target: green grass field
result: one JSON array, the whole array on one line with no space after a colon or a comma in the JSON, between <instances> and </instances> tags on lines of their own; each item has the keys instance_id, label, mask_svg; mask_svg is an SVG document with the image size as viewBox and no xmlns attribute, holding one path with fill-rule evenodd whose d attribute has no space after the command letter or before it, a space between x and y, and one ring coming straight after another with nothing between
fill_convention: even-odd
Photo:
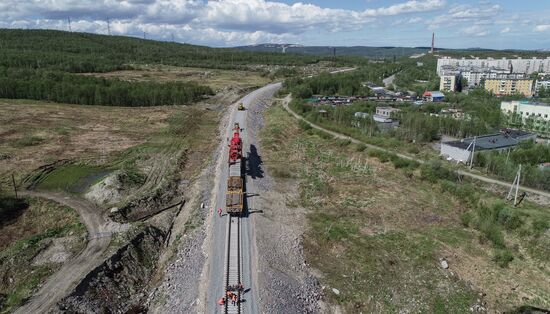
<instances>
[{"instance_id":1,"label":"green grass field","mask_svg":"<svg viewBox=\"0 0 550 314\"><path fill-rule=\"evenodd\" d=\"M517 210L523 223L512 230L506 229L506 206L499 210L495 219L488 219L477 202L493 204L497 198L469 184L452 183L456 191L452 192L444 182L450 179L436 164L422 165L404 163L397 157L335 139L299 124L280 107L273 107L266 114L266 124L261 136L267 173L275 177L279 185L299 181L299 198L291 202L309 210L308 227L303 239L307 262L321 274L321 284L340 291L339 296L326 288L325 293L329 303L338 304L345 313L395 313L405 310L424 313L464 313L480 299L479 293L487 294L481 299L493 311L508 311L524 305L546 307L550 304L550 291L543 281L533 281L532 278L548 276L549 267L527 251L536 247L539 254L544 254L544 235L527 232L535 224L541 225L541 217L546 217L548 210L530 203L525 204ZM487 230L502 235L502 247L495 247ZM440 265L440 259L446 259L451 267L445 271ZM467 213L473 217L466 225L463 217ZM471 194L475 202L469 204L465 194ZM510 290L512 282L522 288Z\"/></svg>"}]
</instances>

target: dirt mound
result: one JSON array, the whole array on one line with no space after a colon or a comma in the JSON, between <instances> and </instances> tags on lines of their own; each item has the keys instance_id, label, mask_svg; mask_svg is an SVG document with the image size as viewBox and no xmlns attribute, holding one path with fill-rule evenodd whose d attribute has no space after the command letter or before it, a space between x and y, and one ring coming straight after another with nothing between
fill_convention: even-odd
<instances>
[{"instance_id":1,"label":"dirt mound","mask_svg":"<svg viewBox=\"0 0 550 314\"><path fill-rule=\"evenodd\" d=\"M120 201L125 193L124 192L120 178L122 171L115 171L104 178L104 179L90 187L88 191L84 196L88 200L98 205L111 205L116 203Z\"/></svg>"},{"instance_id":2,"label":"dirt mound","mask_svg":"<svg viewBox=\"0 0 550 314\"><path fill-rule=\"evenodd\" d=\"M148 285L151 275L156 271L156 264L165 235L161 230L150 226L136 236L126 245L120 249L111 257L87 275L69 295L58 303L58 309L65 313L124 313L137 308L141 308L146 298Z\"/></svg>"}]
</instances>

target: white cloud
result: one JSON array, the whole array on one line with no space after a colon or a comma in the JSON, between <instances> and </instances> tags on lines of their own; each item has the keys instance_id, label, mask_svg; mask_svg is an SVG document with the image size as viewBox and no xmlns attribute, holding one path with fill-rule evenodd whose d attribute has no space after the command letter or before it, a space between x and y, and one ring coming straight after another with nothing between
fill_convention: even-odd
<instances>
[{"instance_id":1,"label":"white cloud","mask_svg":"<svg viewBox=\"0 0 550 314\"><path fill-rule=\"evenodd\" d=\"M537 25L534 29L535 32L543 32L550 31L550 24L540 24L542 25Z\"/></svg>"},{"instance_id":2,"label":"white cloud","mask_svg":"<svg viewBox=\"0 0 550 314\"><path fill-rule=\"evenodd\" d=\"M477 25L473 25L473 26L463 28L461 31L462 31L462 34L469 36L481 37L486 36L490 33L489 32L481 27Z\"/></svg>"},{"instance_id":3,"label":"white cloud","mask_svg":"<svg viewBox=\"0 0 550 314\"><path fill-rule=\"evenodd\" d=\"M507 28L502 29L500 33L503 34L505 34L511 32L511 28L509 27L505 27Z\"/></svg>"},{"instance_id":4,"label":"white cloud","mask_svg":"<svg viewBox=\"0 0 550 314\"><path fill-rule=\"evenodd\" d=\"M183 35L182 39L193 40L197 34L219 39L223 42L238 41L280 40L313 30L321 30L331 32L358 30L382 17L395 16L402 14L432 11L444 7L446 0L405 0L391 6L359 10L334 9L300 2L292 4L266 0L0 0L0 24L4 27L20 27L25 24L27 27L67 29L67 18L72 18L72 30L105 33L107 20L111 20L111 29L113 33L134 35L144 31L152 34L161 29L170 29ZM192 28L193 32L181 30Z\"/></svg>"}]
</instances>

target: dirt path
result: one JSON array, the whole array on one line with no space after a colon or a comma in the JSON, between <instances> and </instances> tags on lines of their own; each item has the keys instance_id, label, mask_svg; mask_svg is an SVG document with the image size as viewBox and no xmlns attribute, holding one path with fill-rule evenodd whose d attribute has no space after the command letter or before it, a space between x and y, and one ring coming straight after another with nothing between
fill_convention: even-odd
<instances>
[{"instance_id":1,"label":"dirt path","mask_svg":"<svg viewBox=\"0 0 550 314\"><path fill-rule=\"evenodd\" d=\"M325 132L335 137L336 138L350 140L352 143L365 145L367 148L375 149L394 154L401 158L415 161L422 164L427 162L425 160L416 158L389 150L384 148L363 142L346 135L329 130L306 120L300 115L293 111L289 106L291 99L291 95L288 95L283 102L283 107L297 119L305 122L314 128ZM486 183L498 185L507 189L510 189L511 185L510 183L491 178L460 169L455 171L460 175L461 175L475 179ZM529 187L521 186L520 189L521 190L541 196L550 199L550 193L545 191L537 190Z\"/></svg>"},{"instance_id":2,"label":"dirt path","mask_svg":"<svg viewBox=\"0 0 550 314\"><path fill-rule=\"evenodd\" d=\"M87 228L89 240L84 250L75 257L64 264L61 269L47 279L45 283L29 302L20 307L15 313L25 314L28 313L43 313L47 312L61 299L65 296L78 284L79 280L85 276L103 261L103 255L109 245L111 234L125 229L125 226L107 221L99 209L87 201L68 194L57 192L42 192L24 191L22 195L37 197L48 199L72 208L76 210L80 216L81 220Z\"/></svg>"}]
</instances>

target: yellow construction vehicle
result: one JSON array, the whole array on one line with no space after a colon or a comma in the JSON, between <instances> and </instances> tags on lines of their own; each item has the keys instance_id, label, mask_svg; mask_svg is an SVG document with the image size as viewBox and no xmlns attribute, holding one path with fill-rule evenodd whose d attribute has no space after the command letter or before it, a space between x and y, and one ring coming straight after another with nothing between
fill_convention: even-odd
<instances>
[{"instance_id":1,"label":"yellow construction vehicle","mask_svg":"<svg viewBox=\"0 0 550 314\"><path fill-rule=\"evenodd\" d=\"M242 103L240 103L238 107L238 110L242 110L240 111L245 110L244 104Z\"/></svg>"}]
</instances>

